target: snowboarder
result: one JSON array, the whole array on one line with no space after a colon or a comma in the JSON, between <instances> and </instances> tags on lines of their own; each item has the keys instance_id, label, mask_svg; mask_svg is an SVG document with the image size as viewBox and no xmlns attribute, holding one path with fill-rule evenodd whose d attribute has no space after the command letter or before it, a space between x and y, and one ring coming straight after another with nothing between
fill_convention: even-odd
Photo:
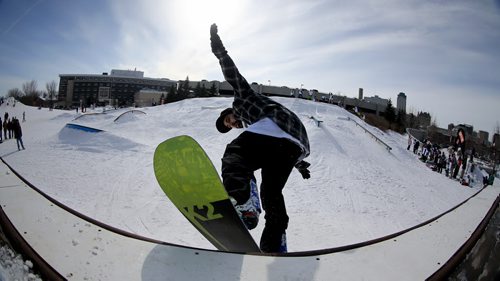
<instances>
[{"instance_id":1,"label":"snowboarder","mask_svg":"<svg viewBox=\"0 0 500 281\"><path fill-rule=\"evenodd\" d=\"M222 173L223 183L236 208L243 214L257 213L250 197L250 180L254 171L261 169L262 181L260 187L262 206L266 213L265 218L265 225L260 242L260 247L263 252L286 252L286 232L289 218L287 214L282 191L290 174L295 166L305 179L310 178L309 163L302 160L310 154L309 142L306 130L300 119L291 111L282 105L267 97L254 91L240 73L223 45L218 33L217 26L213 24L210 30L212 51L220 63L225 80L234 88L234 100L231 108L227 108L221 113L216 122L216 127L220 133L226 133L233 128L247 128L227 146L222 159Z\"/></svg>"}]
</instances>

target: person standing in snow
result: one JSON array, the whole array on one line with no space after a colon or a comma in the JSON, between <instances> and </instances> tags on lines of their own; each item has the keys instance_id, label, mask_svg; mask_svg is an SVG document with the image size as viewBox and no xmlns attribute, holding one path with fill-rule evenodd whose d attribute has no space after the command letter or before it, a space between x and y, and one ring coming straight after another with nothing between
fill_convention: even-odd
<instances>
[{"instance_id":1,"label":"person standing in snow","mask_svg":"<svg viewBox=\"0 0 500 281\"><path fill-rule=\"evenodd\" d=\"M8 129L8 116L9 116L8 112L5 112L4 117L3 125L4 135L4 139L6 140L8 139L7 135ZM0 133L1 135L1 130Z\"/></svg>"},{"instance_id":2,"label":"person standing in snow","mask_svg":"<svg viewBox=\"0 0 500 281\"><path fill-rule=\"evenodd\" d=\"M413 149L414 154L417 154L420 143L418 140L415 140L414 146Z\"/></svg>"},{"instance_id":3,"label":"person standing in snow","mask_svg":"<svg viewBox=\"0 0 500 281\"><path fill-rule=\"evenodd\" d=\"M254 91L239 71L223 45L218 33L217 26L213 24L210 30L212 51L220 63L225 80L234 88L234 99L232 107L222 111L216 122L216 127L219 132L226 133L233 128L241 128L246 127L245 131L227 145L222 160L222 175L223 183L237 210L244 216L258 215L250 197L250 180L255 170L261 169L262 181L260 187L262 206L266 213L265 218L265 225L260 242L260 247L263 252L286 252L286 231L289 221L282 192L288 178L295 166L305 179L310 178L309 163L302 160L310 154L309 142L306 130L300 119L291 111L282 105L267 97Z\"/></svg>"},{"instance_id":4,"label":"person standing in snow","mask_svg":"<svg viewBox=\"0 0 500 281\"><path fill-rule=\"evenodd\" d=\"M438 155L439 159L439 165L438 163L439 167L439 173L441 174L443 170L444 167L445 169L447 162L446 164L447 159L445 154L443 151L439 157Z\"/></svg>"},{"instance_id":5,"label":"person standing in snow","mask_svg":"<svg viewBox=\"0 0 500 281\"><path fill-rule=\"evenodd\" d=\"M465 152L465 131L461 128L457 130L457 135L454 142L454 150L458 152L463 156Z\"/></svg>"},{"instance_id":6,"label":"person standing in snow","mask_svg":"<svg viewBox=\"0 0 500 281\"><path fill-rule=\"evenodd\" d=\"M13 124L12 117L7 123L7 127L9 139L12 139L14 134L13 133Z\"/></svg>"},{"instance_id":7,"label":"person standing in snow","mask_svg":"<svg viewBox=\"0 0 500 281\"><path fill-rule=\"evenodd\" d=\"M455 153L451 153L453 154L450 154L449 167L449 177L450 179L453 178L453 174L455 169L455 167L457 164L457 158Z\"/></svg>"},{"instance_id":8,"label":"person standing in snow","mask_svg":"<svg viewBox=\"0 0 500 281\"><path fill-rule=\"evenodd\" d=\"M25 149L22 139L22 130L18 119L17 118L13 118L12 123L13 130L14 132L14 136L16 139L18 150Z\"/></svg>"},{"instance_id":9,"label":"person standing in snow","mask_svg":"<svg viewBox=\"0 0 500 281\"><path fill-rule=\"evenodd\" d=\"M457 159L457 161L454 167L453 174L452 178L455 179L456 179L462 163L462 157L460 152L459 150L458 155L459 155Z\"/></svg>"},{"instance_id":10,"label":"person standing in snow","mask_svg":"<svg viewBox=\"0 0 500 281\"><path fill-rule=\"evenodd\" d=\"M7 135L8 136L7 134L8 130L8 120L6 119L4 119L3 123L4 139L6 140L8 139ZM1 131L0 133L1 135Z\"/></svg>"}]
</instances>

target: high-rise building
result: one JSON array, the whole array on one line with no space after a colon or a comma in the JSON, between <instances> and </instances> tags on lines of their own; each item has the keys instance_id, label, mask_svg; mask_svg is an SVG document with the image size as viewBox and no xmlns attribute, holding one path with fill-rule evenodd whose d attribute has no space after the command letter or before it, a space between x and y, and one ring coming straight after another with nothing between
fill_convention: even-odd
<instances>
[{"instance_id":1,"label":"high-rise building","mask_svg":"<svg viewBox=\"0 0 500 281\"><path fill-rule=\"evenodd\" d=\"M397 98L397 108L396 108L398 112L401 111L406 112L406 97L405 93L401 92L400 92Z\"/></svg>"},{"instance_id":2,"label":"high-rise building","mask_svg":"<svg viewBox=\"0 0 500 281\"><path fill-rule=\"evenodd\" d=\"M480 143L484 145L487 145L489 140L489 133L485 131L481 131L481 129L478 133L478 138Z\"/></svg>"},{"instance_id":3,"label":"high-rise building","mask_svg":"<svg viewBox=\"0 0 500 281\"><path fill-rule=\"evenodd\" d=\"M495 149L498 151L500 151L500 134L496 133L495 133L493 137L493 141Z\"/></svg>"}]
</instances>

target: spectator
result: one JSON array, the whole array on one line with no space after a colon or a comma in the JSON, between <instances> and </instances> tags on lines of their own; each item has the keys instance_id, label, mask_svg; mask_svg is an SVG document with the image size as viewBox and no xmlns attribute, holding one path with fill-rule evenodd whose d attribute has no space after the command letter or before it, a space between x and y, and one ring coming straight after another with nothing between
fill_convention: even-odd
<instances>
[{"instance_id":1,"label":"spectator","mask_svg":"<svg viewBox=\"0 0 500 281\"><path fill-rule=\"evenodd\" d=\"M18 150L25 149L22 139L22 130L18 119L17 118L13 118L12 123L14 133L14 137L15 136L18 149Z\"/></svg>"},{"instance_id":2,"label":"spectator","mask_svg":"<svg viewBox=\"0 0 500 281\"><path fill-rule=\"evenodd\" d=\"M13 122L11 118L7 123L8 136L10 138L8 139L12 139L13 135Z\"/></svg>"},{"instance_id":3,"label":"spectator","mask_svg":"<svg viewBox=\"0 0 500 281\"><path fill-rule=\"evenodd\" d=\"M450 180L452 177L453 179L453 175L455 167L457 164L457 159L455 153L451 153L453 154L450 154L449 162L449 166L448 171Z\"/></svg>"},{"instance_id":4,"label":"spectator","mask_svg":"<svg viewBox=\"0 0 500 281\"><path fill-rule=\"evenodd\" d=\"M8 127L9 129L9 123L8 119L4 119L3 124L4 135L4 139L7 140L8 138L8 131L9 133Z\"/></svg>"},{"instance_id":5,"label":"spectator","mask_svg":"<svg viewBox=\"0 0 500 281\"><path fill-rule=\"evenodd\" d=\"M439 156L436 157L437 160L438 158L437 165L437 171L441 174L444 167L445 167L446 163L446 157L443 151Z\"/></svg>"},{"instance_id":6,"label":"spectator","mask_svg":"<svg viewBox=\"0 0 500 281\"><path fill-rule=\"evenodd\" d=\"M465 153L465 133L463 129L461 128L460 128L457 133L457 135L453 145L454 145L454 150L460 152L461 154Z\"/></svg>"},{"instance_id":7,"label":"spectator","mask_svg":"<svg viewBox=\"0 0 500 281\"><path fill-rule=\"evenodd\" d=\"M458 156L457 162L454 168L452 178L455 179L456 179L461 165L463 160L461 155L460 154L459 152L459 158Z\"/></svg>"},{"instance_id":8,"label":"spectator","mask_svg":"<svg viewBox=\"0 0 500 281\"><path fill-rule=\"evenodd\" d=\"M418 150L420 144L418 140L415 140L415 142L413 150L414 154L417 154Z\"/></svg>"}]
</instances>

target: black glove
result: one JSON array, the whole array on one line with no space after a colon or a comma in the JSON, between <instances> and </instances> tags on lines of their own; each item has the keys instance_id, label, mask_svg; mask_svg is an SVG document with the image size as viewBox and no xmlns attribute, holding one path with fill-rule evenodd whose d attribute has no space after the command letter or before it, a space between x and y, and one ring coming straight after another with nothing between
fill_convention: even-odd
<instances>
[{"instance_id":1,"label":"black glove","mask_svg":"<svg viewBox=\"0 0 500 281\"><path fill-rule=\"evenodd\" d=\"M212 51L217 58L219 59L227 54L227 52L218 34L217 24L212 24L210 30L210 35L211 45Z\"/></svg>"},{"instance_id":2,"label":"black glove","mask_svg":"<svg viewBox=\"0 0 500 281\"><path fill-rule=\"evenodd\" d=\"M301 174L304 179L309 179L310 177L310 172L308 168L310 165L311 164L305 161L301 161L295 165L295 167Z\"/></svg>"}]
</instances>

